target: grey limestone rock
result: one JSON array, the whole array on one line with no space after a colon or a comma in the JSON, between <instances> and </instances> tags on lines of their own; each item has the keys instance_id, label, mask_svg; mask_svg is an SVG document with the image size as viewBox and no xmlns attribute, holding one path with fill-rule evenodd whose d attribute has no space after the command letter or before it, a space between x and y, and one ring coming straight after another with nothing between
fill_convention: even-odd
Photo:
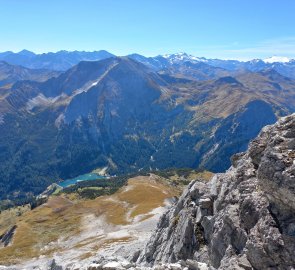
<instances>
[{"instance_id":1,"label":"grey limestone rock","mask_svg":"<svg viewBox=\"0 0 295 270\"><path fill-rule=\"evenodd\" d=\"M295 114L280 119L276 124L263 128L258 137L250 143L248 151L237 155L232 158L233 165L226 173L216 174L209 183L204 183L193 181L187 188L174 206L164 214L158 224L156 231L136 262L151 266L162 262L171 263L183 260L188 261L187 268L201 264L211 269L254 269L265 270L269 269L288 270L295 269Z\"/></svg>"}]
</instances>

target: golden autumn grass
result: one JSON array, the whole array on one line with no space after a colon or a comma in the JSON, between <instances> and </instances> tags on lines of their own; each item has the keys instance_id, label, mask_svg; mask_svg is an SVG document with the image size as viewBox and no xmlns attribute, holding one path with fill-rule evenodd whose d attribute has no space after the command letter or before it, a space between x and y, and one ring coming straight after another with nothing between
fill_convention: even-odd
<instances>
[{"instance_id":1,"label":"golden autumn grass","mask_svg":"<svg viewBox=\"0 0 295 270\"><path fill-rule=\"evenodd\" d=\"M186 174L185 180L188 181L196 180L203 181L210 181L214 174L212 172L206 171L201 172L195 171L192 170L187 176ZM182 177L176 173L175 175L170 177L170 180L173 180L177 181L181 180Z\"/></svg>"},{"instance_id":2,"label":"golden autumn grass","mask_svg":"<svg viewBox=\"0 0 295 270\"><path fill-rule=\"evenodd\" d=\"M119 200L124 201L128 203L132 206L135 206L131 213L131 217L133 217L149 213L151 210L160 206L163 206L166 198L172 197L176 195L176 190L167 189L167 185L163 184L164 183L154 181L153 183L137 180L141 178L139 177L129 180L129 183L132 185L133 189L127 191L119 194L118 195Z\"/></svg>"},{"instance_id":3,"label":"golden autumn grass","mask_svg":"<svg viewBox=\"0 0 295 270\"><path fill-rule=\"evenodd\" d=\"M211 172L207 171L202 171L204 172L192 173L188 178L188 180L198 179L202 179L206 181L212 180L210 179L215 175Z\"/></svg>"},{"instance_id":4,"label":"golden autumn grass","mask_svg":"<svg viewBox=\"0 0 295 270\"><path fill-rule=\"evenodd\" d=\"M75 233L79 233L80 227L79 229L80 216L75 216L75 214L69 211L74 205L62 197L53 197L48 203L31 211L27 212L16 221L17 227L12 245L1 249L0 256L0 263L15 262L21 259L26 259L42 255L48 255L55 251L55 249L48 249L43 252L41 250L44 246L52 242L57 241L61 234L64 236L74 235Z\"/></svg>"},{"instance_id":5,"label":"golden autumn grass","mask_svg":"<svg viewBox=\"0 0 295 270\"><path fill-rule=\"evenodd\" d=\"M211 172L207 171L203 171L201 172L197 170L183 169L170 169L172 170L163 171L158 174L157 172L155 176L164 181L167 185L167 181L170 185L175 186L182 187L186 185L193 180L197 180L203 182L208 182L212 178L214 174Z\"/></svg>"},{"instance_id":6,"label":"golden autumn grass","mask_svg":"<svg viewBox=\"0 0 295 270\"><path fill-rule=\"evenodd\" d=\"M25 212L22 216L10 218L0 229L4 230L15 224L17 228L11 245L0 250L0 264L6 264L17 263L21 261L42 255L50 255L54 252L61 251L58 245L53 244L60 239L69 239L78 235L83 231L82 218L90 214L98 217L103 215L109 224L118 225L125 225L131 222L130 217L133 218L139 215L147 214L155 208L164 205L165 199L179 194L179 191L158 180L145 176L140 176L128 180L128 186L120 189L117 193L110 196L105 196L99 197L93 200L78 200L75 195L63 195L51 197L47 203L31 211ZM131 240L129 239L109 239L101 242L106 245L116 242ZM75 245L82 247L98 239L86 239ZM88 255L85 254L86 257L90 254L88 250Z\"/></svg>"},{"instance_id":7,"label":"golden autumn grass","mask_svg":"<svg viewBox=\"0 0 295 270\"><path fill-rule=\"evenodd\" d=\"M15 224L19 216L20 216L31 209L30 208L29 205L25 205L27 206L22 206L2 211L2 212L0 215L0 235L1 235L11 227L11 224Z\"/></svg>"}]
</instances>

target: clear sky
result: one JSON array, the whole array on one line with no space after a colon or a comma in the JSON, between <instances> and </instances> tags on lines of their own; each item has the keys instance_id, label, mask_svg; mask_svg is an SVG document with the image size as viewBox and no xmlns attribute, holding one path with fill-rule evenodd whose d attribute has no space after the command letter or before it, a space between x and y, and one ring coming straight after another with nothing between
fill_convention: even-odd
<instances>
[{"instance_id":1,"label":"clear sky","mask_svg":"<svg viewBox=\"0 0 295 270\"><path fill-rule=\"evenodd\" d=\"M124 55L135 52L148 56L178 52L185 52L198 56L239 59L262 58L274 55L295 58L295 0L0 0L0 51L28 49L37 53L62 50L84 50L88 51L104 49L118 55Z\"/></svg>"}]
</instances>

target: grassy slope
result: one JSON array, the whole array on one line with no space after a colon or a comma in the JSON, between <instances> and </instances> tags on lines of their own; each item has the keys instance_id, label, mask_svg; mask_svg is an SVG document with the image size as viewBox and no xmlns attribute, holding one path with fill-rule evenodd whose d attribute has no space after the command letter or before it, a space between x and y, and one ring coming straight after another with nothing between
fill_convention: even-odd
<instances>
[{"instance_id":1,"label":"grassy slope","mask_svg":"<svg viewBox=\"0 0 295 270\"><path fill-rule=\"evenodd\" d=\"M74 238L83 233L82 221L84 217L91 215L97 217L104 216L107 222L112 225L125 225L131 223L133 218L144 214L143 218L150 218L149 212L158 207L164 205L165 199L179 194L180 188L173 187L165 182L162 177L154 176L150 177L146 176L141 176L129 179L127 187L123 187L116 193L110 196L104 196L91 200L82 200L73 194L65 194L51 197L47 203L31 211L27 211L19 217L15 216L0 227L1 231L4 231L14 224L17 224L17 229L11 245L0 250L0 264L4 264L17 263L21 261L42 255L49 255L55 252L60 252L64 249L55 243L60 239L68 240ZM97 241L97 239L87 238L71 247L66 248L79 248ZM101 239L100 244L96 248L116 242L125 241L129 241L129 239ZM92 253L88 251L81 257L89 257ZM4 211L0 216L0 220L8 213Z\"/></svg>"}]
</instances>

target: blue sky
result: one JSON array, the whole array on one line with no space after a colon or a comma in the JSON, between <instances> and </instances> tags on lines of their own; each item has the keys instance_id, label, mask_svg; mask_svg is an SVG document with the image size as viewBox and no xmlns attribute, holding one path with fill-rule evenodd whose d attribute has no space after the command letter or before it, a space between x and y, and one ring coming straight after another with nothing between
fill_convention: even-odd
<instances>
[{"instance_id":1,"label":"blue sky","mask_svg":"<svg viewBox=\"0 0 295 270\"><path fill-rule=\"evenodd\" d=\"M104 49L118 55L124 55L135 52L149 56L168 53L185 52L198 56L203 56L212 58L237 59L263 58L274 55L284 56L295 58L295 0L289 0L126 0L0 0L0 51L28 49L38 53L50 51L67 50L85 50L89 51Z\"/></svg>"}]
</instances>

